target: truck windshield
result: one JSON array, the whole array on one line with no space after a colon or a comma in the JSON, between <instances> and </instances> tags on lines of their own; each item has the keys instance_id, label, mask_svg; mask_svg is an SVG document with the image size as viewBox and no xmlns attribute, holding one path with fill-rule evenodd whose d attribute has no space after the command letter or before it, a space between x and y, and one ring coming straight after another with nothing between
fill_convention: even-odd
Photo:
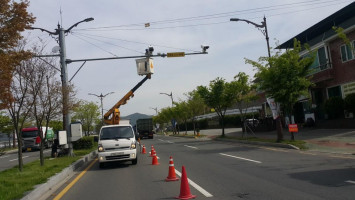
<instances>
[{"instance_id":1,"label":"truck windshield","mask_svg":"<svg viewBox=\"0 0 355 200\"><path fill-rule=\"evenodd\" d=\"M22 133L22 137L25 138L33 138L38 136L38 131L25 131L23 132Z\"/></svg>"},{"instance_id":2,"label":"truck windshield","mask_svg":"<svg viewBox=\"0 0 355 200\"><path fill-rule=\"evenodd\" d=\"M102 128L101 132L100 133L100 140L121 139L128 138L133 138L134 136L133 132L131 127L127 126L118 126L116 127L110 127Z\"/></svg>"}]
</instances>

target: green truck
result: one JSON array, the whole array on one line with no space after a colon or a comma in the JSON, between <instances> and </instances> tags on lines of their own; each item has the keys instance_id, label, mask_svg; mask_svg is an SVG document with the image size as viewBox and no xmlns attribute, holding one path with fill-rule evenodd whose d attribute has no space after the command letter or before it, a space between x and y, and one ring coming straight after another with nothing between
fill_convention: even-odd
<instances>
[{"instance_id":1,"label":"green truck","mask_svg":"<svg viewBox=\"0 0 355 200\"><path fill-rule=\"evenodd\" d=\"M154 129L154 127L152 118L148 118L144 119L138 119L136 122L136 131L141 139L146 138L153 139L153 135L155 134Z\"/></svg>"}]
</instances>

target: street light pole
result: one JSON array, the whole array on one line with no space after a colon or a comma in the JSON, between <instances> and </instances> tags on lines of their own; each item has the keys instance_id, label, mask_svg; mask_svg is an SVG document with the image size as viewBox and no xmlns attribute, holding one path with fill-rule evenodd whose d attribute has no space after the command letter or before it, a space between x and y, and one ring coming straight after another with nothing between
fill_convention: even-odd
<instances>
[{"instance_id":1,"label":"street light pole","mask_svg":"<svg viewBox=\"0 0 355 200\"><path fill-rule=\"evenodd\" d=\"M53 32L47 30L42 28L31 27L28 29L33 29L31 30L37 29L50 34L51 35L58 35L58 41L60 49L60 53L61 75L62 84L63 112L63 129L65 129L67 133L67 139L69 150L69 156L73 156L73 150L71 142L71 133L70 126L71 118L69 108L69 96L68 79L67 66L66 55L65 38L65 34L71 31L71 29L79 25L80 23L85 22L93 21L95 19L93 18L88 18L74 24L70 28L66 30L58 24L58 28Z\"/></svg>"},{"instance_id":2,"label":"street light pole","mask_svg":"<svg viewBox=\"0 0 355 200\"><path fill-rule=\"evenodd\" d=\"M94 94L90 93L87 95L92 95L97 97L100 98L101 103L101 107L102 121L102 126L104 124L103 109L103 98L109 95L114 93L115 92L112 92L108 93L104 95L102 95L102 93L99 95Z\"/></svg>"},{"instance_id":3,"label":"street light pole","mask_svg":"<svg viewBox=\"0 0 355 200\"><path fill-rule=\"evenodd\" d=\"M151 107L149 108L152 109L156 111L156 116L158 113L158 108L156 106L155 108Z\"/></svg>"},{"instance_id":4,"label":"street light pole","mask_svg":"<svg viewBox=\"0 0 355 200\"><path fill-rule=\"evenodd\" d=\"M231 18L230 21L243 21L253 25L257 28L262 32L266 39L268 52L268 56L271 57L269 41L268 31L267 29L266 18L264 15L263 22L262 21L260 26L260 24L257 24L248 20L236 18ZM263 29L264 27L264 31Z\"/></svg>"},{"instance_id":5,"label":"street light pole","mask_svg":"<svg viewBox=\"0 0 355 200\"><path fill-rule=\"evenodd\" d=\"M163 94L171 97L172 105L173 108L173 104L174 100L173 102L173 96L172 92L169 94L165 93L161 93L159 94Z\"/></svg>"}]
</instances>

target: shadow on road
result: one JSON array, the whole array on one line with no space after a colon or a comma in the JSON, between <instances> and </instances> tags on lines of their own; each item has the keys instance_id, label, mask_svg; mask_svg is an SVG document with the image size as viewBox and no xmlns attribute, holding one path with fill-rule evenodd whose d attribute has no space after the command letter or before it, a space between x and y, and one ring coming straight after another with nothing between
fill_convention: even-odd
<instances>
[{"instance_id":1,"label":"shadow on road","mask_svg":"<svg viewBox=\"0 0 355 200\"><path fill-rule=\"evenodd\" d=\"M355 181L355 169L353 168L347 168L345 169L339 169L323 170L317 171L301 172L297 173L289 174L290 177L301 180L310 182L310 183L324 186L333 187L337 187L347 185L350 183L344 182L350 180Z\"/></svg>"}]
</instances>

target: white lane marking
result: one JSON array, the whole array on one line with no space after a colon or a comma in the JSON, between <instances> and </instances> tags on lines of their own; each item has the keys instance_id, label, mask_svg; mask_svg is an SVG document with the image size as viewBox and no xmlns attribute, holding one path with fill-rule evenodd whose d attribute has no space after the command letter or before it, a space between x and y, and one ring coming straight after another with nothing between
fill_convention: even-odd
<instances>
[{"instance_id":1,"label":"white lane marking","mask_svg":"<svg viewBox=\"0 0 355 200\"><path fill-rule=\"evenodd\" d=\"M355 181L347 180L349 181L345 181L345 182L355 184Z\"/></svg>"},{"instance_id":2,"label":"white lane marking","mask_svg":"<svg viewBox=\"0 0 355 200\"><path fill-rule=\"evenodd\" d=\"M184 146L195 149L199 149L197 147L185 145Z\"/></svg>"},{"instance_id":3,"label":"white lane marking","mask_svg":"<svg viewBox=\"0 0 355 200\"><path fill-rule=\"evenodd\" d=\"M263 162L258 161L245 158L235 156L222 153L219 154L222 155L235 158L248 161L252 162L259 163L259 164Z\"/></svg>"},{"instance_id":4,"label":"white lane marking","mask_svg":"<svg viewBox=\"0 0 355 200\"><path fill-rule=\"evenodd\" d=\"M4 158L9 157L11 156L9 155L5 156L0 156L0 158Z\"/></svg>"},{"instance_id":5,"label":"white lane marking","mask_svg":"<svg viewBox=\"0 0 355 200\"><path fill-rule=\"evenodd\" d=\"M9 159L10 162L18 160L18 158L10 160ZM23 159L28 157L30 156L25 156L21 158L23 158Z\"/></svg>"},{"instance_id":6,"label":"white lane marking","mask_svg":"<svg viewBox=\"0 0 355 200\"><path fill-rule=\"evenodd\" d=\"M167 140L157 139L163 142L166 142L172 144L173 143L175 143Z\"/></svg>"},{"instance_id":7,"label":"white lane marking","mask_svg":"<svg viewBox=\"0 0 355 200\"><path fill-rule=\"evenodd\" d=\"M51 152L51 150L47 150L45 151L44 152L44 153Z\"/></svg>"},{"instance_id":8,"label":"white lane marking","mask_svg":"<svg viewBox=\"0 0 355 200\"><path fill-rule=\"evenodd\" d=\"M189 184L201 193L206 197L213 197L213 195L208 192L204 189L198 185L190 179L188 177L188 180ZM181 177L181 173L177 170L175 168L175 173L179 176Z\"/></svg>"}]
</instances>

